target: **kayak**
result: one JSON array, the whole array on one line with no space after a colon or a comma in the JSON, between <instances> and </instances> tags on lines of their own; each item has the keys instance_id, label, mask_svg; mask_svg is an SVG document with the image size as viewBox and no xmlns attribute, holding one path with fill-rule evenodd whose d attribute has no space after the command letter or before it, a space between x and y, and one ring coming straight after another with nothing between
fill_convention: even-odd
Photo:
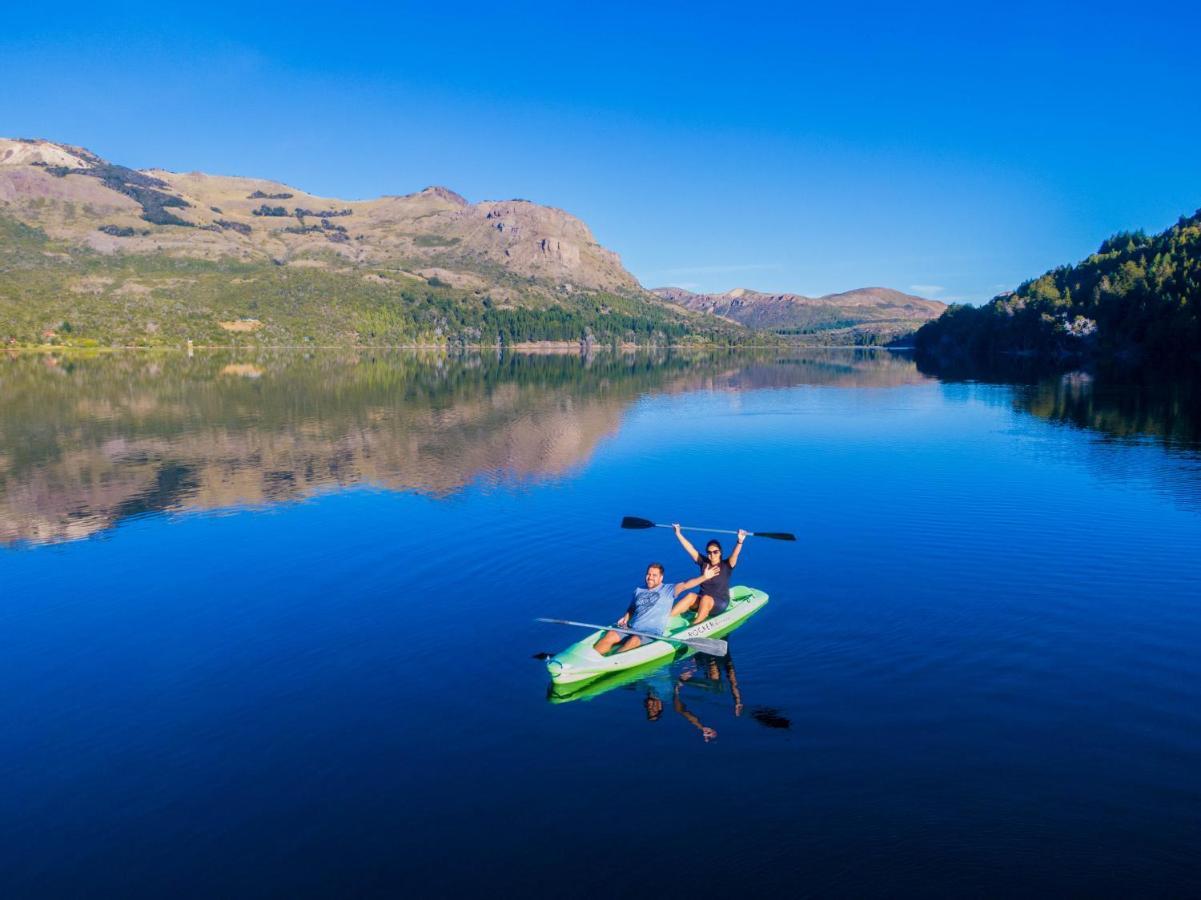
<instances>
[{"instance_id":1,"label":"kayak","mask_svg":"<svg viewBox=\"0 0 1201 900\"><path fill-rule=\"evenodd\" d=\"M632 650L601 656L593 646L606 633L604 629L595 631L547 660L547 667L554 685L572 684L685 656L692 651L687 646L662 640L653 640ZM681 638L718 638L730 633L766 604L768 596L765 592L744 586L730 587L731 602L723 613L710 617L700 624L693 624L694 612L673 616L668 623L667 635Z\"/></svg>"}]
</instances>

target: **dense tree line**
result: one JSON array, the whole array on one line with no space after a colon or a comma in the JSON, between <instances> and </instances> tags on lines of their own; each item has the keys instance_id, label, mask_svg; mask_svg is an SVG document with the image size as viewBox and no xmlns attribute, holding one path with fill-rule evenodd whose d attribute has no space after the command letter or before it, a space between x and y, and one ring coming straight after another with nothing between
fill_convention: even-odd
<instances>
[{"instance_id":1,"label":"dense tree line","mask_svg":"<svg viewBox=\"0 0 1201 900\"><path fill-rule=\"evenodd\" d=\"M146 345L219 344L296 346L300 344L398 346L415 344L490 345L545 340L607 344L628 341L643 345L762 342L764 335L732 327L715 319L687 318L668 307L636 297L579 291L554 299L536 290L522 291L513 282L495 293L460 289L433 277L426 283L368 269L329 271L232 258L209 260L156 254L106 254L75 248L70 265L63 265L57 252L66 246L0 211L0 343L41 344L53 333L58 343L77 347ZM251 317L265 324L253 334L230 333L220 323ZM333 242L349 240L336 222L303 226ZM84 302L70 287L85 277L97 286ZM222 220L205 227L248 229L248 225ZM148 289L132 297L123 287L132 281ZM125 235L127 226L113 226L114 231Z\"/></svg>"},{"instance_id":2,"label":"dense tree line","mask_svg":"<svg viewBox=\"0 0 1201 900\"><path fill-rule=\"evenodd\" d=\"M97 178L109 188L132 198L142 207L144 220L154 224L192 227L192 223L182 219L167 210L171 208L189 208L190 204L180 197L163 191L170 186L161 180L129 168L105 162L92 156L93 165L88 168L42 165L46 172L54 176L80 175Z\"/></svg>"},{"instance_id":3,"label":"dense tree line","mask_svg":"<svg viewBox=\"0 0 1201 900\"><path fill-rule=\"evenodd\" d=\"M1060 267L1021 285L1016 291L999 296L980 307L953 305L940 318L921 327L914 338L919 358L932 362L994 364L999 357L1018 355L1072 363L1087 360L1107 360L1143 364L1152 368L1169 368L1201 362L1201 210L1159 234L1150 236L1141 231L1119 233L1103 242L1098 251L1077 265Z\"/></svg>"},{"instance_id":4,"label":"dense tree line","mask_svg":"<svg viewBox=\"0 0 1201 900\"><path fill-rule=\"evenodd\" d=\"M308 217L318 217L320 218L349 216L353 214L353 209L347 208L336 210L320 210L316 211L305 208L295 208L294 215L299 218Z\"/></svg>"}]
</instances>

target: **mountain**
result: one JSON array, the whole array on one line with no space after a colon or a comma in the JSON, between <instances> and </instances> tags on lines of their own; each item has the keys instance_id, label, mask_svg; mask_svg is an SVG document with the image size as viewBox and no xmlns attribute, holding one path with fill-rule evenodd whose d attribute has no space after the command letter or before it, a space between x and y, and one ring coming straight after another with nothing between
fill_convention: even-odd
<instances>
[{"instance_id":1,"label":"mountain","mask_svg":"<svg viewBox=\"0 0 1201 900\"><path fill-rule=\"evenodd\" d=\"M1152 237L1141 231L1119 233L1103 242L1097 252L1075 265L1059 267L992 299L981 307L953 306L936 320L923 326L914 337L920 363L934 370L1008 367L1016 361L1054 365L1096 361L1142 365L1154 369L1201 364L1201 210Z\"/></svg>"},{"instance_id":2,"label":"mountain","mask_svg":"<svg viewBox=\"0 0 1201 900\"><path fill-rule=\"evenodd\" d=\"M584 222L564 211L521 200L470 202L444 186L369 200L327 199L272 180L125 168L80 147L41 140L0 139L0 337L29 343L51 333L59 340L153 343L191 338L201 341L313 342L349 343L406 341L578 339L586 333L618 340L678 340L692 333L729 338L737 332L663 303L643 289L614 253L599 244Z\"/></svg>"},{"instance_id":3,"label":"mountain","mask_svg":"<svg viewBox=\"0 0 1201 900\"><path fill-rule=\"evenodd\" d=\"M888 339L911 332L921 324L940 315L946 308L945 304L885 288L871 287L814 298L796 294L771 294L740 288L717 294L697 294L680 288L666 287L653 290L658 297L688 309L717 316L756 330L790 334L822 334L864 338L870 335Z\"/></svg>"}]
</instances>

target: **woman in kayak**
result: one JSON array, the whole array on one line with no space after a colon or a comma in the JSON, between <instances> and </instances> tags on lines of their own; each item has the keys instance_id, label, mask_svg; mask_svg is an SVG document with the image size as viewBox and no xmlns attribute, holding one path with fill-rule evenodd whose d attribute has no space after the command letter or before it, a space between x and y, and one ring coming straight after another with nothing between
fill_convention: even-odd
<instances>
[{"instance_id":1,"label":"woman in kayak","mask_svg":"<svg viewBox=\"0 0 1201 900\"><path fill-rule=\"evenodd\" d=\"M706 567L700 576L689 581L673 584L663 582L665 567L660 563L652 563L647 568L645 578L646 588L635 588L630 605L626 612L616 624L621 627L658 635L665 634L674 599L679 595L718 575L718 566ZM618 652L630 651L651 639L633 635L627 636L621 632L610 630L593 647L603 656L625 639Z\"/></svg>"},{"instance_id":2,"label":"woman in kayak","mask_svg":"<svg viewBox=\"0 0 1201 900\"><path fill-rule=\"evenodd\" d=\"M692 624L699 624L711 615L718 615L725 611L730 601L729 584L732 570L736 567L747 532L740 529L737 534L736 546L728 558L722 558L722 549L718 540L710 540L706 546L706 553L703 557L682 533L680 525L673 523L675 534L684 549L694 561L703 568L712 566L718 568L718 572L713 578L706 580L703 591L700 595L690 594L680 599L670 611L673 616L695 607L697 611Z\"/></svg>"}]
</instances>

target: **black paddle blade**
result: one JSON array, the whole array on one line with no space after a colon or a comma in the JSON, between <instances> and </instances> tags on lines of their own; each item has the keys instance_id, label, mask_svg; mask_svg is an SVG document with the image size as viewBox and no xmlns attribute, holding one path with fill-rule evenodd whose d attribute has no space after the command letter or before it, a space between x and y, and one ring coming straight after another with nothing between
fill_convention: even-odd
<instances>
[{"instance_id":1,"label":"black paddle blade","mask_svg":"<svg viewBox=\"0 0 1201 900\"><path fill-rule=\"evenodd\" d=\"M791 533L759 532L753 532L754 536L757 537L773 539L785 541L791 541L795 542L797 539L795 535Z\"/></svg>"},{"instance_id":2,"label":"black paddle blade","mask_svg":"<svg viewBox=\"0 0 1201 900\"><path fill-rule=\"evenodd\" d=\"M532 659L542 660L546 660L552 658L555 654L548 652L540 652L532 655Z\"/></svg>"},{"instance_id":3,"label":"black paddle blade","mask_svg":"<svg viewBox=\"0 0 1201 900\"><path fill-rule=\"evenodd\" d=\"M622 519L621 528L626 529L645 529L655 527L655 523L647 519L636 517L627 516Z\"/></svg>"}]
</instances>

